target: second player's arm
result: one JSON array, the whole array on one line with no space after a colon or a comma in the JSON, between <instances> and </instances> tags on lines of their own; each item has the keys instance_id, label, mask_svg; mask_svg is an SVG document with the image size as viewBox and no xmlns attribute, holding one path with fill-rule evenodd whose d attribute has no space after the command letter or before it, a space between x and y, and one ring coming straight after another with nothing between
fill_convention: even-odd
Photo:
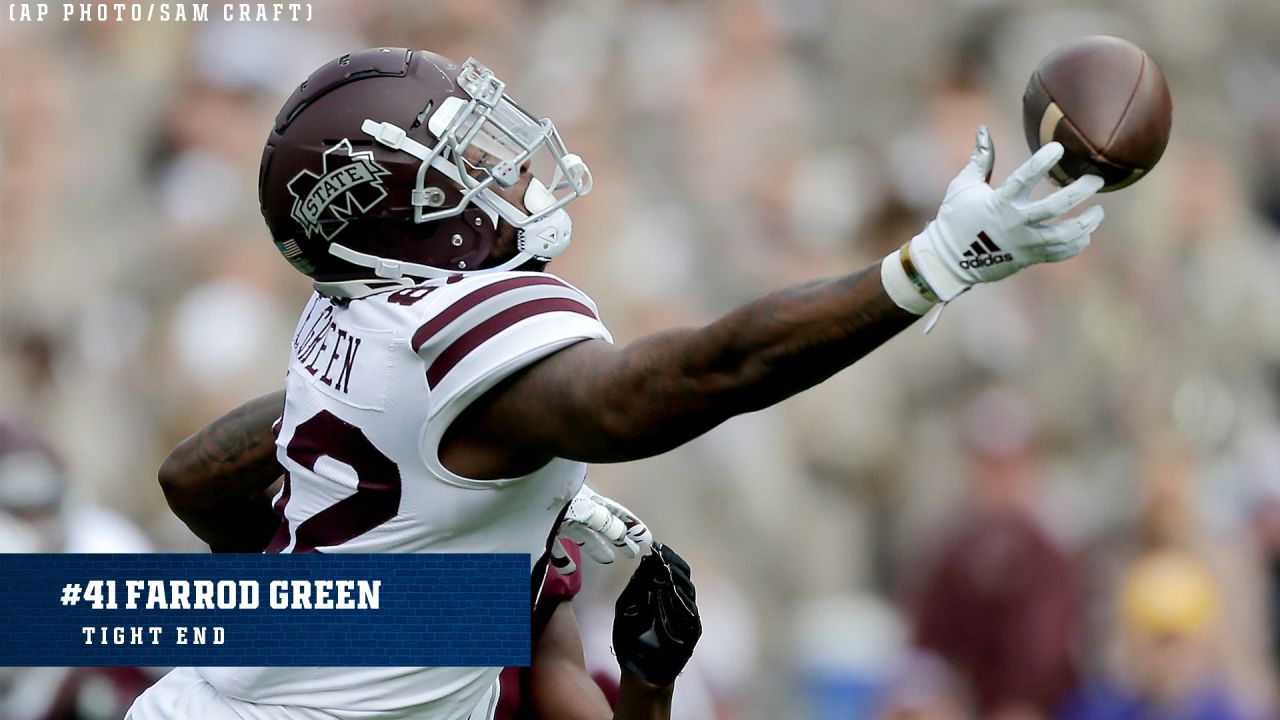
<instances>
[{"instance_id":1,"label":"second player's arm","mask_svg":"<svg viewBox=\"0 0 1280 720\"><path fill-rule=\"evenodd\" d=\"M701 328L683 328L653 334L619 349L601 341L584 341L552 355L494 389L468 409L451 428L441 448L442 461L454 471L475 477L511 476L530 471L555 456L590 462L615 462L656 455L686 442L733 416L765 408L817 384L866 355L919 317L899 308L882 288L878 263L851 275L801 284L766 295Z\"/></svg>"},{"instance_id":2,"label":"second player's arm","mask_svg":"<svg viewBox=\"0 0 1280 720\"><path fill-rule=\"evenodd\" d=\"M605 697L588 672L585 664L581 637L571 603L565 602L558 605L533 649L529 691L531 704L537 717L561 720L669 720L674 683L660 686L650 684L624 668L621 673L619 692L615 709L611 711Z\"/></svg>"}]
</instances>

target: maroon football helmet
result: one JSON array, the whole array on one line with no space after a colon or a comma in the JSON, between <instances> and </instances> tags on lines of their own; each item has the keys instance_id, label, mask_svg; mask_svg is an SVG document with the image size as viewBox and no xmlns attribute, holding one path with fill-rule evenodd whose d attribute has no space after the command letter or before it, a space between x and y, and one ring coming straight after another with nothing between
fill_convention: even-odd
<instances>
[{"instance_id":1,"label":"maroon football helmet","mask_svg":"<svg viewBox=\"0 0 1280 720\"><path fill-rule=\"evenodd\" d=\"M548 260L563 252L571 240L571 223L564 205L591 190L591 174L580 157L569 153L550 119L534 119L504 94L505 85L474 58L460 65L436 54L399 48L374 48L342 56L316 70L284 103L264 149L258 185L262 212L278 249L297 269L315 280L318 291L335 297L355 297L389 287L460 272L489 272L513 269L531 260ZM512 257L486 266L503 222L515 228L517 253ZM522 207L507 200L524 184Z\"/></svg>"}]
</instances>

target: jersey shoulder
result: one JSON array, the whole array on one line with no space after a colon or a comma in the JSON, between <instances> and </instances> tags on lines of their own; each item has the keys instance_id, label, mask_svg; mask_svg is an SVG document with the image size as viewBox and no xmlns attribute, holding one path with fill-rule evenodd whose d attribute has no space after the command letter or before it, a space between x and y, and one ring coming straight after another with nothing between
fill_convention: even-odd
<instances>
[{"instance_id":1,"label":"jersey shoulder","mask_svg":"<svg viewBox=\"0 0 1280 720\"><path fill-rule=\"evenodd\" d=\"M427 293L421 321L413 331L410 345L426 365L427 382L433 391L469 385L478 379L509 372L576 341L586 339L613 340L601 320L596 305L585 293L552 274L533 272L508 272L466 277L454 282L444 281Z\"/></svg>"},{"instance_id":2,"label":"jersey shoulder","mask_svg":"<svg viewBox=\"0 0 1280 720\"><path fill-rule=\"evenodd\" d=\"M422 284L407 292L426 293L430 301L424 305L422 322L414 333L412 346L419 353L430 352L446 339L484 324L499 331L528 318L554 313L572 313L599 322L599 313L595 304L586 294L557 276L538 272L504 272L473 276L455 276L432 285Z\"/></svg>"}]
</instances>

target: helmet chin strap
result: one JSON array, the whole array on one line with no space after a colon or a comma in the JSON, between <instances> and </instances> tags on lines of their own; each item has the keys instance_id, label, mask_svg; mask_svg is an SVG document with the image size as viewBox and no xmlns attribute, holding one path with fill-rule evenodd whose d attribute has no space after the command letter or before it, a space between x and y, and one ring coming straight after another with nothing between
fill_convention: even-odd
<instances>
[{"instance_id":1,"label":"helmet chin strap","mask_svg":"<svg viewBox=\"0 0 1280 720\"><path fill-rule=\"evenodd\" d=\"M314 287L320 294L330 298L349 299L357 299L398 287L413 287L417 281L409 277L402 277L397 279L387 280L354 280L322 282L318 281L313 283Z\"/></svg>"},{"instance_id":2,"label":"helmet chin strap","mask_svg":"<svg viewBox=\"0 0 1280 720\"><path fill-rule=\"evenodd\" d=\"M517 253L511 259L494 267L467 271L439 268L422 264L393 260L359 252L335 242L330 244L329 253L355 265L373 269L376 277L393 280L406 275L434 279L459 274L478 274L512 270L532 260L548 261L564 252L571 243L572 222L568 213L561 208L538 220L517 229ZM525 204L530 213L535 213L555 202L552 193L535 177L530 182L525 194ZM477 205L484 209L486 204L492 204L488 210L505 217L516 209L495 193L489 193L482 199L477 196Z\"/></svg>"}]
</instances>

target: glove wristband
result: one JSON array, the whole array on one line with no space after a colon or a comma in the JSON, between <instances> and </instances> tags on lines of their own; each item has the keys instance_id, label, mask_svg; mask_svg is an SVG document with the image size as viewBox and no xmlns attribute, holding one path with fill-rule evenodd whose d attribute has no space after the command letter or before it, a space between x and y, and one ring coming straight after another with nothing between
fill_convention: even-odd
<instances>
[{"instance_id":1,"label":"glove wristband","mask_svg":"<svg viewBox=\"0 0 1280 720\"><path fill-rule=\"evenodd\" d=\"M916 266L910 251L910 241L898 250L887 255L881 263L881 276L882 284L890 298L902 309L916 315L923 315L938 302L939 298Z\"/></svg>"}]
</instances>

